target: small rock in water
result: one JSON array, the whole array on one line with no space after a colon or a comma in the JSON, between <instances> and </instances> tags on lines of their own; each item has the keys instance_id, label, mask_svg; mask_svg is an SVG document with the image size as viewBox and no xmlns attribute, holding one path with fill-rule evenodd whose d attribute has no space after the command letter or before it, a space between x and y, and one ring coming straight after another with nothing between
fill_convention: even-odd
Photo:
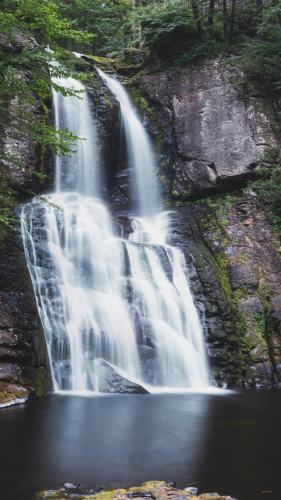
<instances>
[{"instance_id":1,"label":"small rock in water","mask_svg":"<svg viewBox=\"0 0 281 500\"><path fill-rule=\"evenodd\" d=\"M198 488L194 487L186 487L184 490L189 493L191 494L189 495L196 496L198 495Z\"/></svg>"},{"instance_id":2,"label":"small rock in water","mask_svg":"<svg viewBox=\"0 0 281 500\"><path fill-rule=\"evenodd\" d=\"M77 485L76 485L72 483L64 483L64 485L63 485L65 489L77 489Z\"/></svg>"}]
</instances>

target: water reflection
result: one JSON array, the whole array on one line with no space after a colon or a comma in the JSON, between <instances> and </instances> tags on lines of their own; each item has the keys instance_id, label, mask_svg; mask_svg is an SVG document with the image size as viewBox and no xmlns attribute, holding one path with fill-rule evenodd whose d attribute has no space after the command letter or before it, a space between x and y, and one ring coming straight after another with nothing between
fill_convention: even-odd
<instances>
[{"instance_id":1,"label":"water reflection","mask_svg":"<svg viewBox=\"0 0 281 500\"><path fill-rule=\"evenodd\" d=\"M67 396L52 396L29 406L6 410L0 413L0 434L1 450L0 459L1 491L3 500L30 500L34 491L46 487L54 487L66 481L82 482L92 486L114 487L134 484L151 479L175 480L180 487L193 484L199 486L201 491L219 491L237 496L239 500L280 500L281 482L279 471L279 450L281 444L279 418L281 407L280 393L259 393L233 394L226 396L195 394L184 395L104 396L90 398ZM274 491L265 495L261 491Z\"/></svg>"}]
</instances>

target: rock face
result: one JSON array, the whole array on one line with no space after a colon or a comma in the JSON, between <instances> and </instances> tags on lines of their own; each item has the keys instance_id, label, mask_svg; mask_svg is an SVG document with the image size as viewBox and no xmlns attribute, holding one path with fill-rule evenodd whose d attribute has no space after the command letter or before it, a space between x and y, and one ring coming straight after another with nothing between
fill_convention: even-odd
<instances>
[{"instance_id":1,"label":"rock face","mask_svg":"<svg viewBox=\"0 0 281 500\"><path fill-rule=\"evenodd\" d=\"M0 366L0 404L7 391L11 396L13 392L10 385L5 389L4 383L20 385L28 389L31 394L43 394L50 386L48 361L44 337L34 295L21 244L20 234L8 234L0 246ZM19 396L14 398L18 402ZM10 405L12 400L9 396ZM20 389L16 388L15 393Z\"/></svg>"},{"instance_id":2,"label":"rock face","mask_svg":"<svg viewBox=\"0 0 281 500\"><path fill-rule=\"evenodd\" d=\"M180 207L174 217L172 243L182 246L191 270L190 281L199 309L204 310L208 351L214 382L223 387L254 387L259 388L279 386L280 382L281 339L280 307L281 265L275 241L261 205L256 196L247 192L244 197L240 194L233 194L230 200L223 195L216 199L217 206L211 206L207 200Z\"/></svg>"},{"instance_id":3,"label":"rock face","mask_svg":"<svg viewBox=\"0 0 281 500\"><path fill-rule=\"evenodd\" d=\"M262 162L265 151L278 145L270 126L275 117L270 103L254 96L243 100L239 97L235 82L241 75L238 70L227 70L217 60L192 67L138 77L134 83L148 104L143 110L148 126L158 145L160 165L160 175L169 205L175 210L171 241L184 250L190 270L190 280L199 309L205 317L207 343L214 383L228 387L266 387L279 386L281 379L281 316L280 312L281 266L278 250L279 244L265 216L262 204L253 192L240 190ZM216 199L208 196L226 192Z\"/></svg>"},{"instance_id":4,"label":"rock face","mask_svg":"<svg viewBox=\"0 0 281 500\"><path fill-rule=\"evenodd\" d=\"M14 217L13 228L0 235L0 407L8 406L27 401L33 394L42 395L51 387L47 354L44 337L29 274L27 269L21 240L19 216L20 206L14 209ZM38 182L38 175L49 173L49 165L48 158L34 141L27 136L24 131L19 132L15 122L19 105L16 97L9 104L5 114L1 121L1 133L0 145L1 155L0 164L2 175L4 171L8 186L15 191L15 205L31 197L34 191L39 192L47 188ZM17 34L13 44L9 47L5 36L0 36L0 45L2 49L11 51L11 57L29 44L33 45L37 43L21 34ZM36 114L43 112L40 103L26 107L26 111Z\"/></svg>"},{"instance_id":5,"label":"rock face","mask_svg":"<svg viewBox=\"0 0 281 500\"><path fill-rule=\"evenodd\" d=\"M67 483L57 490L42 491L36 495L36 499L49 499L53 498L70 500L74 498L80 500L84 499L93 500L115 500L113 499L126 500L131 498L140 499L146 498L153 500L231 500L236 500L229 496L222 496L218 493L207 493L197 496L194 491L197 488L187 488L184 490L177 489L174 483L167 483L163 481L150 481L139 486L123 489L119 489L107 491L103 491L96 492L92 490L88 490L80 485L75 485L71 483Z\"/></svg>"},{"instance_id":6,"label":"rock face","mask_svg":"<svg viewBox=\"0 0 281 500\"><path fill-rule=\"evenodd\" d=\"M226 70L218 60L200 66L142 77L137 83L148 100L156 109L166 130L165 135L174 148L174 157L172 177L172 190L175 197L182 200L195 198L216 192L231 190L249 177L259 163L266 147L276 147L276 141L270 127L269 114L269 106L256 97L249 98L246 102L239 99L234 83L239 77L239 73Z\"/></svg>"}]
</instances>

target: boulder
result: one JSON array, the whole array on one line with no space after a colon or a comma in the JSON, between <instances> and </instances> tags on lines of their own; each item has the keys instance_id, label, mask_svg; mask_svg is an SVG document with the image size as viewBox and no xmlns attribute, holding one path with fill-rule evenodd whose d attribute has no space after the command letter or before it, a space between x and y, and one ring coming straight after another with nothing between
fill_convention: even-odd
<instances>
[{"instance_id":1,"label":"boulder","mask_svg":"<svg viewBox=\"0 0 281 500\"><path fill-rule=\"evenodd\" d=\"M145 394L149 392L146 389L136 383L129 380L123 376L118 373L114 367L105 361L101 360L95 365L97 366L99 383L99 391L106 393L112 393L135 394Z\"/></svg>"}]
</instances>

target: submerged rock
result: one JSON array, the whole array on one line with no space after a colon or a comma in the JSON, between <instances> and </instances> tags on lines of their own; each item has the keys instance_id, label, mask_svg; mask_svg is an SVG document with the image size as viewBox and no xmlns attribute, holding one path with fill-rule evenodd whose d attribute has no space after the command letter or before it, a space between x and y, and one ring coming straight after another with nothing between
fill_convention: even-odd
<instances>
[{"instance_id":1,"label":"submerged rock","mask_svg":"<svg viewBox=\"0 0 281 500\"><path fill-rule=\"evenodd\" d=\"M141 386L125 378L115 371L113 367L104 361L99 362L99 376L100 380L99 389L101 392L108 393L145 394L149 392Z\"/></svg>"},{"instance_id":2,"label":"submerged rock","mask_svg":"<svg viewBox=\"0 0 281 500\"><path fill-rule=\"evenodd\" d=\"M186 490L181 490L176 488L175 483L167 483L163 481L150 481L138 486L125 489L118 489L106 491L99 491L93 492L90 490L86 493L82 493L83 487L77 484L76 489L72 488L70 493L69 489L64 486L57 490L42 491L37 494L35 498L38 500L41 499L64 499L69 500L73 499L82 500L110 500L112 499L125 500L130 498L141 499L145 498L155 500L207 500L236 500L229 496L222 496L217 493L207 493L197 496L193 494L197 488L190 488Z\"/></svg>"}]
</instances>

